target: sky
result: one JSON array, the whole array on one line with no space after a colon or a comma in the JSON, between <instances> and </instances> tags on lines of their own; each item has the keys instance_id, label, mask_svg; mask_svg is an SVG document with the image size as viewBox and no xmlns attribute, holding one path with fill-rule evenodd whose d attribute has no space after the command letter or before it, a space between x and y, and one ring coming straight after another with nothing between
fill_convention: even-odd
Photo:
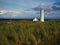
<instances>
[{"instance_id":1,"label":"sky","mask_svg":"<svg viewBox=\"0 0 60 45\"><path fill-rule=\"evenodd\" d=\"M8 19L27 19L34 18L35 17L40 18L40 9L43 5L44 9L45 13L44 11L45 15L44 13L45 19L60 19L60 0L0 0L0 20L1 18Z\"/></svg>"}]
</instances>

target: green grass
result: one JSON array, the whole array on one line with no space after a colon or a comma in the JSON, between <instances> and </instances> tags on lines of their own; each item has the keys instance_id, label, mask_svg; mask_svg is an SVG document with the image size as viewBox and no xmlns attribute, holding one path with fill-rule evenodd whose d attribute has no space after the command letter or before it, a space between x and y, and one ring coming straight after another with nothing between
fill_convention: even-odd
<instances>
[{"instance_id":1,"label":"green grass","mask_svg":"<svg viewBox=\"0 0 60 45\"><path fill-rule=\"evenodd\" d=\"M19 21L20 20L16 21L10 20L8 21L0 21L0 45L60 45L60 21L50 20L52 21L45 21L44 23L40 22L35 22L23 20Z\"/></svg>"}]
</instances>

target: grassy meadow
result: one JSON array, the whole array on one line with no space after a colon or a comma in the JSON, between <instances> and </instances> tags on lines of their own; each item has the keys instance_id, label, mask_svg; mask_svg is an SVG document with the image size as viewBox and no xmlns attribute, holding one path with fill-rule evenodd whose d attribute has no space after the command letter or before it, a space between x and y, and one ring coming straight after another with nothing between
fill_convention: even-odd
<instances>
[{"instance_id":1,"label":"grassy meadow","mask_svg":"<svg viewBox=\"0 0 60 45\"><path fill-rule=\"evenodd\" d=\"M45 21L44 23L40 22L34 22L26 20L20 20L22 21L16 20L17 21L10 20L6 20L4 21L0 21L0 45L60 45L60 21L59 20L57 21L58 20L54 21L56 20Z\"/></svg>"}]
</instances>

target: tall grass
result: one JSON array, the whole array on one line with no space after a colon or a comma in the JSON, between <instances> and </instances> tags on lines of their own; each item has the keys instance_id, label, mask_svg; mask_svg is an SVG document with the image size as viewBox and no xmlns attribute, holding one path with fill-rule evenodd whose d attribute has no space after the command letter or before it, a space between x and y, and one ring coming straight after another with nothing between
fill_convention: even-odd
<instances>
[{"instance_id":1,"label":"tall grass","mask_svg":"<svg viewBox=\"0 0 60 45\"><path fill-rule=\"evenodd\" d=\"M4 21L0 22L0 45L60 45L60 21L47 21L43 23L42 22L38 22L26 21L27 20L21 21L15 21L9 20L11 21Z\"/></svg>"}]
</instances>

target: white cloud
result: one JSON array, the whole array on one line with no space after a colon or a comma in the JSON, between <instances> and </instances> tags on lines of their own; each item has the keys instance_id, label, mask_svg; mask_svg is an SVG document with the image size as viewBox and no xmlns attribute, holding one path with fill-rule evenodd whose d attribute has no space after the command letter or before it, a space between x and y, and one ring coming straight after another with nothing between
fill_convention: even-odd
<instances>
[{"instance_id":1,"label":"white cloud","mask_svg":"<svg viewBox=\"0 0 60 45\"><path fill-rule=\"evenodd\" d=\"M44 3L44 8L47 9L52 10L53 3L46 2L48 3Z\"/></svg>"},{"instance_id":2,"label":"white cloud","mask_svg":"<svg viewBox=\"0 0 60 45\"><path fill-rule=\"evenodd\" d=\"M60 5L53 5L55 6L59 8L60 8Z\"/></svg>"},{"instance_id":3,"label":"white cloud","mask_svg":"<svg viewBox=\"0 0 60 45\"><path fill-rule=\"evenodd\" d=\"M14 18L18 17L16 18L21 17L34 17L32 16L37 15L37 13L36 15L37 11L31 10L1 10L0 13L1 11L0 15L3 17L7 17L5 18L9 17Z\"/></svg>"},{"instance_id":4,"label":"white cloud","mask_svg":"<svg viewBox=\"0 0 60 45\"><path fill-rule=\"evenodd\" d=\"M0 10L0 15L7 13L9 11L4 10Z\"/></svg>"}]
</instances>

